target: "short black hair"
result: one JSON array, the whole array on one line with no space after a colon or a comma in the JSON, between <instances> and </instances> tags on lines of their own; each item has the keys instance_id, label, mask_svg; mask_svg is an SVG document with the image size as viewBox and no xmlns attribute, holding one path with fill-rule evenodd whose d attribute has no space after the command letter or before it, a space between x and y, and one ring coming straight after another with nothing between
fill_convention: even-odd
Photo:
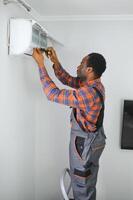
<instances>
[{"instance_id":1,"label":"short black hair","mask_svg":"<svg viewBox=\"0 0 133 200\"><path fill-rule=\"evenodd\" d=\"M88 54L88 67L92 67L96 75L98 75L99 78L106 69L106 61L104 57L102 57L104 56L98 53L90 53L92 54Z\"/></svg>"}]
</instances>

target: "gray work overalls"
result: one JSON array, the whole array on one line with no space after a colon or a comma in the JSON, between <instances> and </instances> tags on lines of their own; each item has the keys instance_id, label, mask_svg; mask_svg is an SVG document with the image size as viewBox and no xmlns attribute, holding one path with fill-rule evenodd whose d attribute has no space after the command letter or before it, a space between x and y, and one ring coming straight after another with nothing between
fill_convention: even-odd
<instances>
[{"instance_id":1,"label":"gray work overalls","mask_svg":"<svg viewBox=\"0 0 133 200\"><path fill-rule=\"evenodd\" d=\"M74 198L76 200L96 200L96 187L97 177L99 166L99 159L102 153L106 143L106 136L104 133L104 129L102 123L103 123L104 105L103 97L96 87L95 89L98 92L103 103L103 105L98 118L97 125L99 124L100 125L95 132L87 132L83 131L77 122L74 114L75 108L73 108L71 114L70 118L71 126L71 130L69 148L69 157L70 171L72 187Z\"/></svg>"}]
</instances>

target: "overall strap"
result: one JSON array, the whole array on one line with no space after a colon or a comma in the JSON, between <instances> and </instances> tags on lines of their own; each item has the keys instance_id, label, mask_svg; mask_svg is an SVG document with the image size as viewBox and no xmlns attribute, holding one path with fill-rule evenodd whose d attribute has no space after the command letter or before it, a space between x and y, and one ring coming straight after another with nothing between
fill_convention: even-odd
<instances>
[{"instance_id":1,"label":"overall strap","mask_svg":"<svg viewBox=\"0 0 133 200\"><path fill-rule=\"evenodd\" d=\"M104 105L104 100L102 95L100 91L95 87L93 87L97 92L99 95L102 103L102 107L99 114L96 124L97 129L98 129L103 125L104 111L105 106Z\"/></svg>"}]
</instances>

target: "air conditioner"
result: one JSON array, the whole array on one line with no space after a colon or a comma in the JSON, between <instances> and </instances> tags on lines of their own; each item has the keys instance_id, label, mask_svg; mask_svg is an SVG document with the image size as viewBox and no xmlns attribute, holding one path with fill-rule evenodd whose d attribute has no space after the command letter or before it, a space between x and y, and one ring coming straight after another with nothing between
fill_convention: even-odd
<instances>
[{"instance_id":1,"label":"air conditioner","mask_svg":"<svg viewBox=\"0 0 133 200\"><path fill-rule=\"evenodd\" d=\"M32 55L33 49L34 48L41 48L45 49L48 47L48 43L51 44L51 40L49 36L48 37L48 32L40 25L35 21L31 19L12 18L9 20L8 35L8 51L9 55L19 55L23 54Z\"/></svg>"}]
</instances>

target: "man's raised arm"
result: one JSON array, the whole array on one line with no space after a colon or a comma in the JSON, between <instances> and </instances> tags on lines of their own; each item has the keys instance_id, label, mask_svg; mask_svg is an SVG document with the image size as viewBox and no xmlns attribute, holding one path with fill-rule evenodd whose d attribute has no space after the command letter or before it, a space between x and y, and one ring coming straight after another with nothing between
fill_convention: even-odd
<instances>
[{"instance_id":1,"label":"man's raised arm","mask_svg":"<svg viewBox=\"0 0 133 200\"><path fill-rule=\"evenodd\" d=\"M57 78L65 85L67 85L71 87L76 89L80 88L82 83L79 77L74 77L69 74L62 66L59 61L55 51L52 47L50 47L47 49L48 55L48 56L53 63L53 66L54 72Z\"/></svg>"}]
</instances>

